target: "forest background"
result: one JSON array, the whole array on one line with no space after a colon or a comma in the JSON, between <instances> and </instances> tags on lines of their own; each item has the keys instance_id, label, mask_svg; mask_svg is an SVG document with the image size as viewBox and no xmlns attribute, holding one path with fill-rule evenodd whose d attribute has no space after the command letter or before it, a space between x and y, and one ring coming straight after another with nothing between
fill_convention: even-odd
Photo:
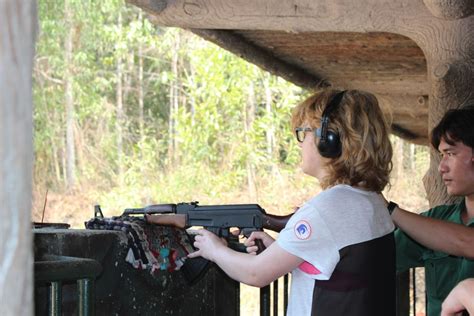
<instances>
[{"instance_id":1,"label":"forest background","mask_svg":"<svg viewBox=\"0 0 474 316\"><path fill-rule=\"evenodd\" d=\"M39 26L34 72L34 97L35 151L33 220L37 222L67 222L74 228L84 228L84 222L93 217L94 204L100 204L106 217L120 215L124 208L145 206L149 204L198 201L202 204L258 203L270 213L285 214L321 190L316 181L303 175L299 168L300 152L289 125L292 108L309 93L184 30L152 26L141 10L118 0L43 0L38 2ZM391 186L385 192L387 197L412 210L421 211L428 206L421 180L429 164L428 148L408 143L391 135L394 152ZM243 315L255 314L258 310L252 302L242 308Z\"/></svg>"}]
</instances>

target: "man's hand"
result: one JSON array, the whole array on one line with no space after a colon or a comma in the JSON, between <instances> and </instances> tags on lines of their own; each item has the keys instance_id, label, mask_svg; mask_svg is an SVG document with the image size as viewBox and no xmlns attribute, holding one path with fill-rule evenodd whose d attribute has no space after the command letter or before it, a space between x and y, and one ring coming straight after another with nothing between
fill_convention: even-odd
<instances>
[{"instance_id":1,"label":"man's hand","mask_svg":"<svg viewBox=\"0 0 474 316\"><path fill-rule=\"evenodd\" d=\"M209 231L204 229L197 230L197 235L195 236L194 247L198 248L198 250L188 255L189 258L192 258L200 256L211 261L215 262L215 257L221 248L227 248L227 243L225 239L221 238Z\"/></svg>"},{"instance_id":2,"label":"man's hand","mask_svg":"<svg viewBox=\"0 0 474 316\"><path fill-rule=\"evenodd\" d=\"M472 297L474 294L474 279L467 279L460 282L449 294L445 300L442 305L442 309L441 316L454 316L461 315L463 310L467 310L471 315L474 311L474 304L472 301Z\"/></svg>"}]
</instances>

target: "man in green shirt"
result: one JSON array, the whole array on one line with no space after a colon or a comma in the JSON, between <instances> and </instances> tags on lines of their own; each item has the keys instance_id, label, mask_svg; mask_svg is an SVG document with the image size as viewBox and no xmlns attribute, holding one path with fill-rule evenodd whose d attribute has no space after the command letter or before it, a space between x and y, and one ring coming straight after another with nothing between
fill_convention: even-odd
<instances>
[{"instance_id":1,"label":"man in green shirt","mask_svg":"<svg viewBox=\"0 0 474 316\"><path fill-rule=\"evenodd\" d=\"M397 270L402 271L414 267L425 267L425 271L427 299L427 314L431 316L440 315L442 302L458 282L470 277L474 277L474 129L474 106L448 111L440 122L433 130L431 134L431 144L441 153L441 160L438 169L446 186L449 195L463 197L462 203L451 205L442 205L435 207L420 215L403 210L391 201L388 206L394 221L398 228L395 234L397 248Z\"/></svg>"}]
</instances>

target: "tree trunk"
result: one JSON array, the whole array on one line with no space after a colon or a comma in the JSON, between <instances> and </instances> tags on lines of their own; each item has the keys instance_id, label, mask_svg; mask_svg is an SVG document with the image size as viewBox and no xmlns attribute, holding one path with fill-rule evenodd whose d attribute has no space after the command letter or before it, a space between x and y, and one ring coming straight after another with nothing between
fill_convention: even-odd
<instances>
[{"instance_id":1,"label":"tree trunk","mask_svg":"<svg viewBox=\"0 0 474 316\"><path fill-rule=\"evenodd\" d=\"M174 166L176 162L177 158L177 141L176 137L177 129L177 118L179 106L179 88L178 90L179 82L179 69L178 64L179 60L180 40L180 34L178 30L174 43L174 51L172 57L171 69L172 73L172 79L170 83L169 118L169 140L168 159L172 166Z\"/></svg>"},{"instance_id":2,"label":"tree trunk","mask_svg":"<svg viewBox=\"0 0 474 316\"><path fill-rule=\"evenodd\" d=\"M66 185L68 190L72 189L75 184L75 145L74 135L75 115L74 105L73 82L73 70L72 72L73 64L73 40L74 32L72 11L69 0L65 0L65 19L67 31L65 42L65 70L64 74L65 94L66 118Z\"/></svg>"},{"instance_id":3,"label":"tree trunk","mask_svg":"<svg viewBox=\"0 0 474 316\"><path fill-rule=\"evenodd\" d=\"M269 119L269 124L265 132L266 133L267 151L268 156L273 162L274 154L275 136L272 116L272 95L269 81L270 79L268 74L265 74L264 78L265 100L265 105L266 115Z\"/></svg>"},{"instance_id":4,"label":"tree trunk","mask_svg":"<svg viewBox=\"0 0 474 316\"><path fill-rule=\"evenodd\" d=\"M415 144L409 144L409 167L410 171L414 171L416 167L416 163L415 148Z\"/></svg>"},{"instance_id":5,"label":"tree trunk","mask_svg":"<svg viewBox=\"0 0 474 316\"><path fill-rule=\"evenodd\" d=\"M142 160L145 158L145 154L143 150L144 140L145 142L144 121L144 90L143 83L144 85L143 78L143 43L140 37L138 45L138 93L139 115L139 124L140 142L139 140L140 148L140 157ZM143 20L142 11L140 10L138 18L140 23L143 27ZM143 174L143 167L142 170Z\"/></svg>"},{"instance_id":6,"label":"tree trunk","mask_svg":"<svg viewBox=\"0 0 474 316\"><path fill-rule=\"evenodd\" d=\"M60 167L58 159L58 152L56 144L53 138L51 141L51 146L52 160L53 168L56 178L57 183L59 184L61 181L61 174Z\"/></svg>"},{"instance_id":7,"label":"tree trunk","mask_svg":"<svg viewBox=\"0 0 474 316\"><path fill-rule=\"evenodd\" d=\"M248 96L247 101L244 112L246 117L244 121L245 123L244 127L245 131L245 143L247 144L249 143L249 139L248 135L255 118L255 94L254 85L252 81L249 86ZM246 164L248 189L250 200L257 200L257 192L255 180L255 170L252 159L253 155L251 151L247 157Z\"/></svg>"},{"instance_id":8,"label":"tree trunk","mask_svg":"<svg viewBox=\"0 0 474 316\"><path fill-rule=\"evenodd\" d=\"M76 163L77 167L76 169L80 175L85 168L84 147L84 135L83 130L79 124L77 120L75 121L74 130L75 149L76 155L75 154L76 159Z\"/></svg>"},{"instance_id":9,"label":"tree trunk","mask_svg":"<svg viewBox=\"0 0 474 316\"><path fill-rule=\"evenodd\" d=\"M125 104L127 102L129 93L131 91L132 79L135 66L134 64L135 58L134 51L130 49L127 53L126 58L126 62L127 68L123 75L124 88L123 89L123 100L125 100ZM124 119L126 119L126 112L124 112Z\"/></svg>"},{"instance_id":10,"label":"tree trunk","mask_svg":"<svg viewBox=\"0 0 474 316\"><path fill-rule=\"evenodd\" d=\"M33 315L33 266L31 220L32 191L33 152L32 73L36 27L36 1L1 0L0 5L0 127L0 195L0 230L2 235L0 242L0 315Z\"/></svg>"},{"instance_id":11,"label":"tree trunk","mask_svg":"<svg viewBox=\"0 0 474 316\"><path fill-rule=\"evenodd\" d=\"M192 64L192 63L189 64L190 68L189 73L190 71L190 76L188 76L188 80L193 90L189 95L190 95L189 105L189 109L191 114L191 126L194 126L195 124L196 101L195 90L196 92L197 86L195 80L196 76L195 74L195 70Z\"/></svg>"},{"instance_id":12,"label":"tree trunk","mask_svg":"<svg viewBox=\"0 0 474 316\"><path fill-rule=\"evenodd\" d=\"M62 166L63 182L64 186L67 187L67 172L66 155L66 151L64 150L66 147L66 139L63 137L61 137L61 146L62 150L60 151L61 165Z\"/></svg>"},{"instance_id":13,"label":"tree trunk","mask_svg":"<svg viewBox=\"0 0 474 316\"><path fill-rule=\"evenodd\" d=\"M116 122L117 144L117 155L118 181L120 186L124 185L123 184L124 171L123 162L123 81L123 63L121 53L119 49L116 58L117 58L116 63ZM118 19L118 33L120 37L122 34L122 15L119 10Z\"/></svg>"},{"instance_id":14,"label":"tree trunk","mask_svg":"<svg viewBox=\"0 0 474 316\"><path fill-rule=\"evenodd\" d=\"M175 49L176 55L175 53L173 62L174 86L173 110L174 116L173 120L174 124L173 145L174 150L173 154L173 160L176 165L178 158L178 141L177 137L178 129L178 117L180 94L180 62L179 64L180 59L181 37L180 29L176 34L175 45Z\"/></svg>"},{"instance_id":15,"label":"tree trunk","mask_svg":"<svg viewBox=\"0 0 474 316\"><path fill-rule=\"evenodd\" d=\"M267 153L270 164L271 172L272 176L280 181L281 181L281 174L278 167L278 163L276 148L277 147L276 142L274 119L272 107L273 98L271 89L270 85L271 74L265 74L264 77L265 101L265 109L267 118L269 123L265 132L266 133Z\"/></svg>"},{"instance_id":16,"label":"tree trunk","mask_svg":"<svg viewBox=\"0 0 474 316\"><path fill-rule=\"evenodd\" d=\"M392 136L393 142L393 169L392 174L394 177L396 182L398 182L402 177L404 167L403 150L403 141L400 137Z\"/></svg>"}]
</instances>

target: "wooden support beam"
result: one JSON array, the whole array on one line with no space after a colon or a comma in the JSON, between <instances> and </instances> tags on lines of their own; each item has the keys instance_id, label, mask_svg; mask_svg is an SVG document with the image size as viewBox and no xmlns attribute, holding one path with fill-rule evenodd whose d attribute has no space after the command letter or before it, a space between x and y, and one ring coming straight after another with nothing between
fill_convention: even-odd
<instances>
[{"instance_id":1,"label":"wooden support beam","mask_svg":"<svg viewBox=\"0 0 474 316\"><path fill-rule=\"evenodd\" d=\"M325 87L330 85L328 81L318 76L310 74L303 69L293 65L284 62L277 58L271 51L257 46L249 42L241 36L231 31L223 30L191 29L190 31L199 36L227 50L267 71L283 78L297 85L305 88L309 90L313 90L320 87Z\"/></svg>"},{"instance_id":2,"label":"wooden support beam","mask_svg":"<svg viewBox=\"0 0 474 316\"><path fill-rule=\"evenodd\" d=\"M142 8L142 9L151 14L155 15L160 13L167 8L167 1L165 0L129 0L128 2Z\"/></svg>"},{"instance_id":3,"label":"wooden support beam","mask_svg":"<svg viewBox=\"0 0 474 316\"><path fill-rule=\"evenodd\" d=\"M399 137L410 141L414 141L420 137L420 136L413 133L407 129L404 128L397 124L392 124L391 126L393 134Z\"/></svg>"},{"instance_id":4,"label":"wooden support beam","mask_svg":"<svg viewBox=\"0 0 474 316\"><path fill-rule=\"evenodd\" d=\"M367 1L326 0L310 1L293 0L289 1L272 0L250 1L238 0L234 1L220 0L126 0L130 3L142 8L153 15L156 24L163 26L169 26L193 29L228 29L277 30L283 30L291 32L379 32L386 31L410 36L413 29L427 25L436 19L421 1L393 1L389 0Z\"/></svg>"},{"instance_id":5,"label":"wooden support beam","mask_svg":"<svg viewBox=\"0 0 474 316\"><path fill-rule=\"evenodd\" d=\"M413 143L421 145L428 145L428 140L426 128L426 121L428 117L428 97L424 95L402 95L394 93L392 94L375 94L383 111L391 125L393 134Z\"/></svg>"}]
</instances>

